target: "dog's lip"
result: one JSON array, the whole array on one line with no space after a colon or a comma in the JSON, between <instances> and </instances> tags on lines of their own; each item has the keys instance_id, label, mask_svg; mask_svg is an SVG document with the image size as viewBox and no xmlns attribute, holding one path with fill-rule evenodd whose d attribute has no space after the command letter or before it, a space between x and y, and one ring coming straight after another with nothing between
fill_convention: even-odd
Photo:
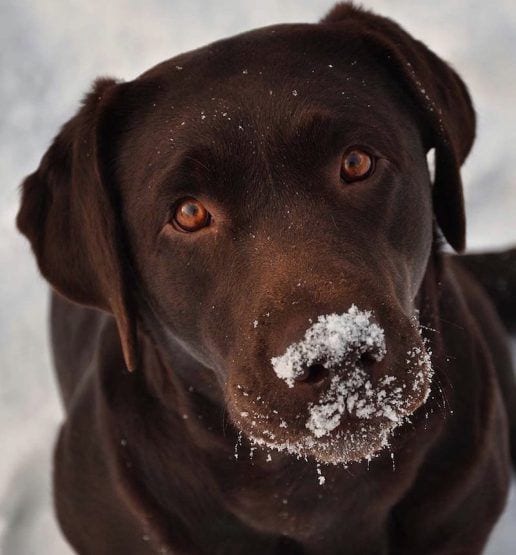
<instances>
[{"instance_id":1,"label":"dog's lip","mask_svg":"<svg viewBox=\"0 0 516 555\"><path fill-rule=\"evenodd\" d=\"M306 425L308 415L291 419L282 418L279 414L274 414L274 421L265 413L250 412L245 410L239 412L235 422L238 428L255 439L260 435L265 441L275 440L281 436L285 441L296 442L302 440L311 439L316 443L323 444L329 440L338 440L343 432L358 431L365 426L372 426L380 428L392 428L401 426L404 422L424 405L426 396L425 394L402 409L395 419L382 414L375 414L367 418L357 416L346 409L339 417L339 422L331 431L318 437L309 430Z\"/></svg>"},{"instance_id":2,"label":"dog's lip","mask_svg":"<svg viewBox=\"0 0 516 555\"><path fill-rule=\"evenodd\" d=\"M266 451L271 450L277 452L282 460L289 461L290 457L303 458L309 457L322 464L345 464L367 460L379 455L387 449L399 449L409 440L414 429L414 423L422 420L429 422L429 418L435 411L420 410L425 406L427 398L426 394L405 410L399 421L394 421L385 416L380 415L365 419L348 413L330 433L321 437L315 437L305 426L294 429L288 424L283 429L276 424L266 426L263 421L253 427L249 427L250 421L244 422L239 419L237 426L253 443Z\"/></svg>"},{"instance_id":3,"label":"dog's lip","mask_svg":"<svg viewBox=\"0 0 516 555\"><path fill-rule=\"evenodd\" d=\"M319 437L315 436L305 425L292 427L292 424L298 421L295 419L290 421L280 418L278 423L269 421L267 425L262 424L261 426L257 423L263 421L255 414L255 418L246 411L242 411L236 421L239 429L247 430L251 427L255 436L258 433L268 437L275 437L281 433L283 436L291 436L292 440L302 437L310 437L317 441L324 441L325 438L334 438L339 436L339 432L348 431L352 426L358 429L365 424L376 424L397 425L401 424L404 419L412 414L422 405L420 404L414 406L414 412L407 411L400 415L398 419L390 418L384 415L375 415L368 418L361 418L347 411L341 415L340 421L337 426L328 433ZM307 421L299 419L300 423Z\"/></svg>"},{"instance_id":4,"label":"dog's lip","mask_svg":"<svg viewBox=\"0 0 516 555\"><path fill-rule=\"evenodd\" d=\"M253 432L246 434L253 443L267 450L274 450L286 455L302 458L311 457L318 463L331 464L347 464L351 462L357 462L372 457L388 446L393 432L397 425L385 418L379 418L362 421L356 427L347 425L343 423L328 436L317 438L307 431L296 434L287 434L280 437L270 437L266 434Z\"/></svg>"},{"instance_id":5,"label":"dog's lip","mask_svg":"<svg viewBox=\"0 0 516 555\"><path fill-rule=\"evenodd\" d=\"M288 425L283 424L286 420L306 422L306 418L310 416L310 409L314 407L334 404L332 398L324 399L324 395L330 391L328 384L323 381L315 384L301 382L296 384L295 388L304 398L299 411L294 418L286 416L282 417L280 407L275 407L267 402L267 394L255 395L242 386L237 384L238 395L234 398L232 403L237 421L244 420L267 421L272 425L285 429ZM406 388L411 383L395 382L395 388L400 392L393 405L386 406L390 410L385 411L385 406L375 405L373 399L370 411L366 416L359 416L354 412L361 409L360 400L371 400L363 396L364 390L363 386L353 392L362 395L350 409L346 401L338 410L341 420L358 423L373 419L388 422L395 422L412 414L425 403L430 391L432 370L428 368L423 368L419 376L413 376L412 387ZM391 387L381 383L381 379L371 378L374 388ZM385 375L380 378L393 380L394 376ZM237 399L246 400L242 406L240 402L233 403ZM310 392L311 396L305 397L305 392ZM416 377L420 382L415 381ZM255 401L259 402L258 406Z\"/></svg>"}]
</instances>

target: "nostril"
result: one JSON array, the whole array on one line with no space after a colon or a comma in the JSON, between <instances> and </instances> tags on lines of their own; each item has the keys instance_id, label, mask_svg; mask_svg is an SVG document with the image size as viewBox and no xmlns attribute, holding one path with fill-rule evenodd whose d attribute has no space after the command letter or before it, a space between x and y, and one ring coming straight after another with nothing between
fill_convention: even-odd
<instances>
[{"instance_id":1,"label":"nostril","mask_svg":"<svg viewBox=\"0 0 516 555\"><path fill-rule=\"evenodd\" d=\"M328 369L321 364L314 364L307 366L303 367L302 372L296 376L295 381L312 384L317 384L323 381L328 375Z\"/></svg>"},{"instance_id":2,"label":"nostril","mask_svg":"<svg viewBox=\"0 0 516 555\"><path fill-rule=\"evenodd\" d=\"M305 365L294 379L296 382L316 385L321 383L326 379L330 372L324 365L320 363L309 365ZM374 366L378 364L378 362L374 355L370 352L365 352L360 355L358 361L355 358L355 363L366 371L371 371ZM342 371L347 368L344 364L340 370Z\"/></svg>"},{"instance_id":3,"label":"nostril","mask_svg":"<svg viewBox=\"0 0 516 555\"><path fill-rule=\"evenodd\" d=\"M371 352L364 352L360 357L360 362L362 366L365 370L370 368L377 363L377 359L375 358Z\"/></svg>"}]
</instances>

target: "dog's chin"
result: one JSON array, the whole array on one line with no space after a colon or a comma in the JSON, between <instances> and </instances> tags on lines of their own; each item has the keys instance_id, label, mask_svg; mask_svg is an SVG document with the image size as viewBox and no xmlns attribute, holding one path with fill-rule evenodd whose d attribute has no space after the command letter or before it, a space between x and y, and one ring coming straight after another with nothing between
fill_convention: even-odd
<instances>
[{"instance_id":1,"label":"dog's chin","mask_svg":"<svg viewBox=\"0 0 516 555\"><path fill-rule=\"evenodd\" d=\"M378 420L362 423L353 430L348 429L338 430L327 437L316 438L308 434L301 434L290 439L287 434L278 441L267 439L262 436L249 435L251 442L264 448L282 452L301 458L310 459L322 464L347 464L364 460L369 460L389 445L389 438L398 424L387 421Z\"/></svg>"},{"instance_id":2,"label":"dog's chin","mask_svg":"<svg viewBox=\"0 0 516 555\"><path fill-rule=\"evenodd\" d=\"M365 421L356 421L343 423L336 429L326 436L318 438L307 432L292 433L282 429L276 435L269 430L245 430L246 426L240 428L252 443L266 450L273 450L299 458L311 460L324 464L347 464L364 460L369 460L378 454L389 445L389 440L393 432L403 421L393 422L383 417Z\"/></svg>"}]
</instances>

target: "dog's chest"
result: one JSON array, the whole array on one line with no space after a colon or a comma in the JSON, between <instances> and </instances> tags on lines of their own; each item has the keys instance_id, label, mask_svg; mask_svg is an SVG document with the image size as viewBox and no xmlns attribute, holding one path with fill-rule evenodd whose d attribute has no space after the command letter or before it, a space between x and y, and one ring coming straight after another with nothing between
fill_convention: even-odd
<instances>
[{"instance_id":1,"label":"dog's chest","mask_svg":"<svg viewBox=\"0 0 516 555\"><path fill-rule=\"evenodd\" d=\"M284 535L304 543L327 541L331 542L341 536L353 541L353 535L358 538L380 536L385 533L383 525L395 494L394 488L385 486L385 476L393 467L381 469L375 473L368 471L366 465L351 465L355 468L320 466L313 462L295 461L287 465L275 464L274 460L264 463L270 455L256 453L251 460L241 458L226 478L229 487L223 492L227 510L234 514L243 524L262 533ZM364 527L370 527L367 534Z\"/></svg>"},{"instance_id":2,"label":"dog's chest","mask_svg":"<svg viewBox=\"0 0 516 555\"><path fill-rule=\"evenodd\" d=\"M320 465L312 461L298 460L275 453L243 448L238 449L238 457L217 470L215 480L220 486L226 509L237 517L244 525L263 533L285 535L304 543L321 542L333 545L358 544L365 538L380 544L387 540L387 525L391 511L413 483L420 460L424 453L423 445L430 444L441 424L440 419L421 415L408 430L393 442L403 444L403 450L395 449L395 455L389 449L370 462L353 463L346 467L342 465Z\"/></svg>"}]
</instances>

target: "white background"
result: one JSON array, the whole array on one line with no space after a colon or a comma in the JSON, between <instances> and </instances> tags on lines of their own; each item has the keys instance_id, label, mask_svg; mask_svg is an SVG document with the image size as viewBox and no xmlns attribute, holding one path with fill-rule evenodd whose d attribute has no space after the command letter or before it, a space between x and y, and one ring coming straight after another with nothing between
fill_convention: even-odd
<instances>
[{"instance_id":1,"label":"white background","mask_svg":"<svg viewBox=\"0 0 516 555\"><path fill-rule=\"evenodd\" d=\"M15 231L14 220L18 204L18 186L23 176L33 171L59 126L75 112L80 98L97 75L111 75L129 80L158 62L181 52L253 27L284 22L315 22L333 5L330 1L316 0L244 0L147 0L141 3L132 0L0 1L0 445L0 553L7 555L62 555L70 553L57 531L50 506L50 448L61 416L52 375L46 336L47 287L38 275L26 241ZM516 138L516 3L512 0L369 0L365 5L397 20L441 56L450 61L468 83L477 108L479 120L477 143L464 169L469 221L469 245L475 249L516 244L516 171L514 167ZM509 555L516 552L516 500L513 495L507 513L495 532L488 550L489 555Z\"/></svg>"}]
</instances>

